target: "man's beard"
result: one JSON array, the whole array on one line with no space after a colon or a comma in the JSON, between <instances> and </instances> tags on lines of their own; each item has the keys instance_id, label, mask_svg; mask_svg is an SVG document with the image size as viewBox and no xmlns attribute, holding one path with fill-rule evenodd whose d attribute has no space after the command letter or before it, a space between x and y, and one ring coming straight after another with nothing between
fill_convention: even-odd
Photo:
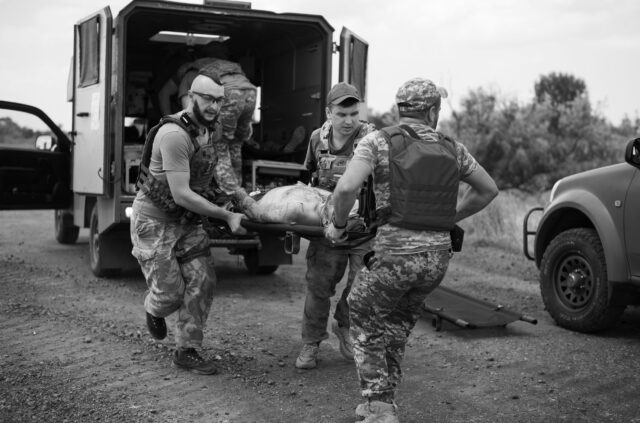
<instances>
[{"instance_id":1,"label":"man's beard","mask_svg":"<svg viewBox=\"0 0 640 423\"><path fill-rule=\"evenodd\" d=\"M204 115L199 106L197 102L194 102L193 109L193 113L196 120L199 124L208 128L213 128L217 119L217 114L212 120L208 120Z\"/></svg>"}]
</instances>

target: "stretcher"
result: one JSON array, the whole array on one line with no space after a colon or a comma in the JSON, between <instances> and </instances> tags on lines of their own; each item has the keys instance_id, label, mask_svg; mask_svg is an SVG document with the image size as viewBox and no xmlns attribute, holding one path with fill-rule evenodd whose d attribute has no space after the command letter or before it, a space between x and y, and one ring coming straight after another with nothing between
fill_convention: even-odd
<instances>
[{"instance_id":1,"label":"stretcher","mask_svg":"<svg viewBox=\"0 0 640 423\"><path fill-rule=\"evenodd\" d=\"M289 254L298 254L300 247L300 238L312 239L315 238L324 238L324 227L318 226L301 225L286 223L269 223L255 222L248 219L242 219L241 225L246 229L258 232L268 232L283 233L285 237L285 252ZM342 248L353 248L371 239L375 236L375 232L347 231L345 239L332 245L333 248L341 249Z\"/></svg>"},{"instance_id":2,"label":"stretcher","mask_svg":"<svg viewBox=\"0 0 640 423\"><path fill-rule=\"evenodd\" d=\"M439 286L429 294L423 304L424 310L432 315L432 324L436 331L441 331L443 320L464 328L477 328L503 326L518 320L537 325L537 320L533 318L514 311L509 310L501 305L493 304L470 296L447 287Z\"/></svg>"}]
</instances>

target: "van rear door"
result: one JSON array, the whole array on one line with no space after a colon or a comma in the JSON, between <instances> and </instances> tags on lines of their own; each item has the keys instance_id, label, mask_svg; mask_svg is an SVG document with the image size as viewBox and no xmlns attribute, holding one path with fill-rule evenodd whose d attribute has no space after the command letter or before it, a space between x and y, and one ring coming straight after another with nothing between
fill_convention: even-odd
<instances>
[{"instance_id":1,"label":"van rear door","mask_svg":"<svg viewBox=\"0 0 640 423\"><path fill-rule=\"evenodd\" d=\"M363 39L347 28L343 26L340 37L340 47L339 82L346 82L355 86L359 91L364 100L366 113L367 62L368 60L368 43Z\"/></svg>"},{"instance_id":2,"label":"van rear door","mask_svg":"<svg viewBox=\"0 0 640 423\"><path fill-rule=\"evenodd\" d=\"M104 195L108 193L108 187L111 180L110 151L110 143L109 121L111 66L110 67L111 51L112 17L109 6L78 22L74 27L74 43L73 86L71 91L73 95L73 140L75 144L73 152L73 174L72 187L74 192L84 194Z\"/></svg>"}]
</instances>

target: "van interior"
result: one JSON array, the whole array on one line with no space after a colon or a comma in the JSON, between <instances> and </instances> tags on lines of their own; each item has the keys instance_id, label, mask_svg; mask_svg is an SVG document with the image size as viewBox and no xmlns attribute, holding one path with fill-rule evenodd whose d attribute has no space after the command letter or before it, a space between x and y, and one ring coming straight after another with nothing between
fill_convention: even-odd
<instances>
[{"instance_id":1,"label":"van interior","mask_svg":"<svg viewBox=\"0 0 640 423\"><path fill-rule=\"evenodd\" d=\"M144 7L133 2L119 14L115 23L116 31L113 48L124 50L116 55L123 58L123 63L114 63L116 91L123 92L120 117L124 123L123 136L125 191L133 190L136 161L147 131L158 122L161 116L158 94L164 83L174 76L179 66L202 57L219 57L239 63L247 77L258 89L258 101L254 115L253 144L243 146L243 158L247 167L243 173L245 184L252 179L249 160L279 161L300 164L304 161L309 134L324 121L324 96L329 87L331 71L332 29L322 16L277 13L238 9L228 13L213 13L204 6L184 5L169 2L176 8ZM275 172L282 176L290 176L294 182L302 176L297 165L295 169L280 169ZM172 113L181 110L175 98Z\"/></svg>"}]
</instances>

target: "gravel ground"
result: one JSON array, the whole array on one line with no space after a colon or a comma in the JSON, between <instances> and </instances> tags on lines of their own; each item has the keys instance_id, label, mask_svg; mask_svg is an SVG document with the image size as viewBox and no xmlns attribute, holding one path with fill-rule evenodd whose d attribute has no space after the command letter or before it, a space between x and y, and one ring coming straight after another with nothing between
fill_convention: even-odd
<instances>
[{"instance_id":1,"label":"gravel ground","mask_svg":"<svg viewBox=\"0 0 640 423\"><path fill-rule=\"evenodd\" d=\"M273 276L250 276L239 258L214 249L219 283L205 335L205 354L219 361L220 373L214 376L198 376L169 366L174 345L171 335L160 343L147 335L141 302L146 286L140 273L125 274L113 279L95 278L89 271L87 236L83 229L77 245L61 246L54 240L52 212L0 212L0 398L0 422L354 422L353 408L360 400L354 366L340 357L335 336L322 344L318 369L300 372L292 365L300 347L300 324L304 294L304 243L292 266L282 266ZM537 285L537 272L533 264L519 255L483 246L465 245L464 251L454 257L444 285L538 319L537 326L517 320L504 327L464 329L445 322L441 331L436 331L427 312L419 322L408 345L404 366L405 378L398 395L401 422L640 422L640 404L636 398L640 387L640 311L630 308L616 327L600 335L586 335L570 332L555 326L543 308Z\"/></svg>"}]
</instances>

